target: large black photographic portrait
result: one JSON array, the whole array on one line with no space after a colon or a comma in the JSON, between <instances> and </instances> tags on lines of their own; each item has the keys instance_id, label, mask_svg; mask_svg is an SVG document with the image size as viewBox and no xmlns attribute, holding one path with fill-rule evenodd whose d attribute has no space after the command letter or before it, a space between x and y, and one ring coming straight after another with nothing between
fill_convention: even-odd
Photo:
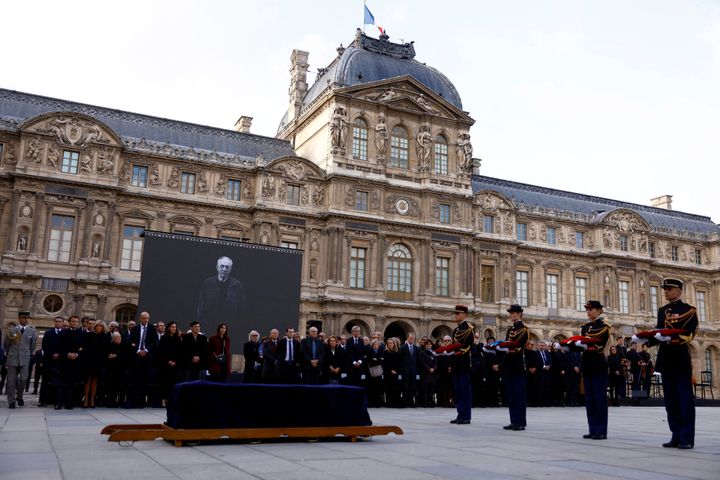
<instances>
[{"instance_id":1,"label":"large black photographic portrait","mask_svg":"<svg viewBox=\"0 0 720 480\"><path fill-rule=\"evenodd\" d=\"M298 325L302 251L226 240L150 231L146 230L141 275L139 305L138 312L150 311L152 321L177 321L179 329L188 329L191 321L200 320L202 331L209 336L214 334L219 323L226 323L231 336L233 353L240 353L249 331L255 329L264 335L272 328Z\"/></svg>"}]
</instances>

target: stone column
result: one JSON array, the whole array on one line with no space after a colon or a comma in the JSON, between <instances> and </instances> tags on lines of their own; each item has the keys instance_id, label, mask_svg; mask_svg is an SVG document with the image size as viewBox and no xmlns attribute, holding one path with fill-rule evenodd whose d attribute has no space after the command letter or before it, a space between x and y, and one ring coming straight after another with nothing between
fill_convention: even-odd
<instances>
[{"instance_id":1,"label":"stone column","mask_svg":"<svg viewBox=\"0 0 720 480\"><path fill-rule=\"evenodd\" d=\"M5 314L6 302L7 296L10 290L6 288L0 288L0 328L3 328L5 324Z\"/></svg>"},{"instance_id":2,"label":"stone column","mask_svg":"<svg viewBox=\"0 0 720 480\"><path fill-rule=\"evenodd\" d=\"M329 231L328 247L327 270L327 280L330 282L334 282L336 279L335 275L336 271L335 266L337 259L337 227L331 227L327 230Z\"/></svg>"},{"instance_id":3,"label":"stone column","mask_svg":"<svg viewBox=\"0 0 720 480\"><path fill-rule=\"evenodd\" d=\"M472 281L473 277L472 273L473 263L472 249L470 245L466 245L462 247L465 253L466 268L465 269L465 280L466 286L465 293L472 295L473 289L473 285Z\"/></svg>"},{"instance_id":4,"label":"stone column","mask_svg":"<svg viewBox=\"0 0 720 480\"><path fill-rule=\"evenodd\" d=\"M106 307L107 301L107 297L103 295L99 295L97 298L97 307L96 318L99 319L105 320Z\"/></svg>"},{"instance_id":5,"label":"stone column","mask_svg":"<svg viewBox=\"0 0 720 480\"><path fill-rule=\"evenodd\" d=\"M113 242L114 234L114 228L116 213L116 205L113 201L113 203L109 203L108 208L107 214L106 229L103 248L103 254L102 259L106 261L110 261L111 251L111 247Z\"/></svg>"},{"instance_id":6,"label":"stone column","mask_svg":"<svg viewBox=\"0 0 720 480\"><path fill-rule=\"evenodd\" d=\"M431 294L431 263L433 255L434 249L431 248L430 240L425 239L420 242L422 250L422 256L423 262L422 271L421 275L424 277L423 288L426 294Z\"/></svg>"},{"instance_id":7,"label":"stone column","mask_svg":"<svg viewBox=\"0 0 720 480\"><path fill-rule=\"evenodd\" d=\"M80 254L80 258L84 259L88 258L88 252L90 241L91 241L90 236L94 212L95 200L89 199L86 203L86 207L83 213L84 217L83 237L82 241Z\"/></svg>"},{"instance_id":8,"label":"stone column","mask_svg":"<svg viewBox=\"0 0 720 480\"><path fill-rule=\"evenodd\" d=\"M16 249L16 234L17 220L20 201L21 193L19 190L14 190L12 196L12 209L11 213L10 224L6 241L6 252L14 252Z\"/></svg>"},{"instance_id":9,"label":"stone column","mask_svg":"<svg viewBox=\"0 0 720 480\"><path fill-rule=\"evenodd\" d=\"M45 204L44 193L40 192L35 192L35 210L33 218L33 229L31 237L29 240L30 245L28 251L35 253L40 256L41 252L40 240L43 236L41 231L40 233L40 219L45 213Z\"/></svg>"},{"instance_id":10,"label":"stone column","mask_svg":"<svg viewBox=\"0 0 720 480\"><path fill-rule=\"evenodd\" d=\"M83 313L83 308L85 296L84 294L73 294L74 309L73 314L79 317L82 317Z\"/></svg>"},{"instance_id":11,"label":"stone column","mask_svg":"<svg viewBox=\"0 0 720 480\"><path fill-rule=\"evenodd\" d=\"M31 302L35 292L31 290L23 290L22 297L22 310L29 311L31 310Z\"/></svg>"},{"instance_id":12,"label":"stone column","mask_svg":"<svg viewBox=\"0 0 720 480\"><path fill-rule=\"evenodd\" d=\"M384 276L384 267L386 254L387 244L386 236L382 234L378 236L377 251L377 268L376 281L375 285L382 290L385 281Z\"/></svg>"},{"instance_id":13,"label":"stone column","mask_svg":"<svg viewBox=\"0 0 720 480\"><path fill-rule=\"evenodd\" d=\"M335 280L338 282L343 282L343 277L342 273L345 260L345 244L344 246L345 234L344 236L345 231L342 227L337 229L338 234L337 243L338 243L337 248L337 259L335 267Z\"/></svg>"}]
</instances>

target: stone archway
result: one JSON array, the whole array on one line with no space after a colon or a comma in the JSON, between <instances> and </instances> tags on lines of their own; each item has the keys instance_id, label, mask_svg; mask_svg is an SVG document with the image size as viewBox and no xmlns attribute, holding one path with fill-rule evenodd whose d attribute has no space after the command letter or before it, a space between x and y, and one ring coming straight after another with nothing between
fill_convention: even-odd
<instances>
[{"instance_id":1,"label":"stone archway","mask_svg":"<svg viewBox=\"0 0 720 480\"><path fill-rule=\"evenodd\" d=\"M452 335L452 330L449 326L445 325L439 325L433 329L430 335L433 340L442 339L446 335Z\"/></svg>"},{"instance_id":2,"label":"stone archway","mask_svg":"<svg viewBox=\"0 0 720 480\"><path fill-rule=\"evenodd\" d=\"M353 327L355 326L359 326L361 331L361 336L369 336L371 332L371 328L365 321L358 319L353 319L345 323L342 334L350 335Z\"/></svg>"},{"instance_id":3,"label":"stone archway","mask_svg":"<svg viewBox=\"0 0 720 480\"><path fill-rule=\"evenodd\" d=\"M400 339L401 343L405 341L408 333L414 333L411 325L410 325L405 322L398 321L394 321L387 325L383 333L383 337L386 339L389 338L396 337Z\"/></svg>"},{"instance_id":4,"label":"stone archway","mask_svg":"<svg viewBox=\"0 0 720 480\"><path fill-rule=\"evenodd\" d=\"M487 339L492 337L493 338L497 339L497 338L494 331L490 328L486 328L483 334L483 338L486 342L487 340Z\"/></svg>"}]
</instances>

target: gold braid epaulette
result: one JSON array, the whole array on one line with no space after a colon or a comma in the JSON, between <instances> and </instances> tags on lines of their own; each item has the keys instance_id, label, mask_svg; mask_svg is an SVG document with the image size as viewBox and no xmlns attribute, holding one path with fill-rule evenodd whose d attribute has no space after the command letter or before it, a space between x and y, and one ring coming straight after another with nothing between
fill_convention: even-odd
<instances>
[{"instance_id":1,"label":"gold braid epaulette","mask_svg":"<svg viewBox=\"0 0 720 480\"><path fill-rule=\"evenodd\" d=\"M665 328L678 328L686 330L688 329L685 326L692 317L696 315L696 307L690 306L689 310L683 314L676 317L668 317L666 312L665 319ZM689 335L678 335L679 339L681 340L680 344L688 343L693 340L695 335L696 331L692 331Z\"/></svg>"},{"instance_id":2,"label":"gold braid epaulette","mask_svg":"<svg viewBox=\"0 0 720 480\"><path fill-rule=\"evenodd\" d=\"M468 328L461 332L456 332L454 335L454 342L457 343L465 344L465 339L466 341L468 335L474 336L474 328L472 324L468 323ZM458 349L463 354L468 352L472 346L472 341L469 346Z\"/></svg>"}]
</instances>

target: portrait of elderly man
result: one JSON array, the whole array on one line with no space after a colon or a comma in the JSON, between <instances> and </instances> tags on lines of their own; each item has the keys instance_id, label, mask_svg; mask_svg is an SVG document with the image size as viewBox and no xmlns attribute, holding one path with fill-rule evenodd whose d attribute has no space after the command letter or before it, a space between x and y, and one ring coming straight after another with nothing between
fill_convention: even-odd
<instances>
[{"instance_id":1,"label":"portrait of elderly man","mask_svg":"<svg viewBox=\"0 0 720 480\"><path fill-rule=\"evenodd\" d=\"M237 318L246 310L247 302L242 283L238 279L231 276L233 265L232 259L226 256L221 256L217 261L216 266L217 274L204 280L199 296L197 308L197 320L207 325L215 325L223 322L228 323Z\"/></svg>"}]
</instances>

